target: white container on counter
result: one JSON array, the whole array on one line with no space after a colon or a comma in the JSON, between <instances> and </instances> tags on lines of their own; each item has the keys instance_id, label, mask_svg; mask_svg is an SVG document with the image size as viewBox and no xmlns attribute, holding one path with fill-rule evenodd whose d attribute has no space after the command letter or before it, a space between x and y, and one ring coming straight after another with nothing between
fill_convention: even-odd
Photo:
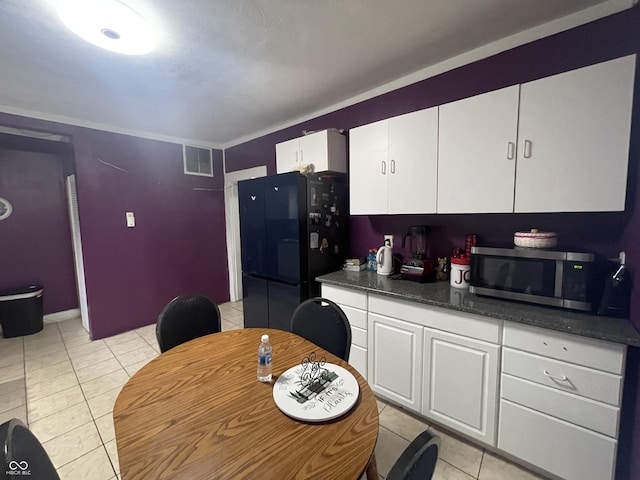
<instances>
[{"instance_id":1,"label":"white container on counter","mask_svg":"<svg viewBox=\"0 0 640 480\"><path fill-rule=\"evenodd\" d=\"M451 257L450 282L450 286L457 288L468 288L470 285L470 258L465 256L465 257Z\"/></svg>"}]
</instances>

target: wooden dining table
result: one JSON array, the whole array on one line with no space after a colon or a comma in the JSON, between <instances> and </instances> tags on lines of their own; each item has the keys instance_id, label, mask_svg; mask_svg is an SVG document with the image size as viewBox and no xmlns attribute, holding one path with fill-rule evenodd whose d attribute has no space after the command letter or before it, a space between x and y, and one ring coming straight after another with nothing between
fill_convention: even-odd
<instances>
[{"instance_id":1,"label":"wooden dining table","mask_svg":"<svg viewBox=\"0 0 640 480\"><path fill-rule=\"evenodd\" d=\"M359 373L346 362L297 335L281 330L251 328L216 333L184 343L158 356L133 375L122 389L116 401L113 413L121 480L150 479L278 479L358 479L367 468L367 478L376 478L374 450L379 428L377 404L369 386ZM274 381L288 369L297 365L311 352L348 370L358 380L359 397L353 408L337 419L316 423L295 420L282 413L275 404L272 392ZM273 350L273 379L271 384L257 381L257 351L262 334L269 334Z\"/></svg>"}]
</instances>

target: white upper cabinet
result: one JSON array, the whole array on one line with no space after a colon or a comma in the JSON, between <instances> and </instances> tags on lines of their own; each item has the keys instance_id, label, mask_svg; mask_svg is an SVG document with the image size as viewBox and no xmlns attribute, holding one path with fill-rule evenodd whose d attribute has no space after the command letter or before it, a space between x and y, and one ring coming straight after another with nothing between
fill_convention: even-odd
<instances>
[{"instance_id":1,"label":"white upper cabinet","mask_svg":"<svg viewBox=\"0 0 640 480\"><path fill-rule=\"evenodd\" d=\"M277 173L285 173L303 165L313 164L315 172L329 170L341 172L346 172L346 139L344 135L332 131L324 130L283 142L276 145L276 165Z\"/></svg>"},{"instance_id":2,"label":"white upper cabinet","mask_svg":"<svg viewBox=\"0 0 640 480\"><path fill-rule=\"evenodd\" d=\"M437 155L438 107L433 107L358 127L350 130L350 211L351 215L362 214L417 214L435 213L437 189Z\"/></svg>"},{"instance_id":3,"label":"white upper cabinet","mask_svg":"<svg viewBox=\"0 0 640 480\"><path fill-rule=\"evenodd\" d=\"M515 212L624 211L626 189L635 65L635 54L524 84L521 89L517 172L515 190Z\"/></svg>"},{"instance_id":4,"label":"white upper cabinet","mask_svg":"<svg viewBox=\"0 0 640 480\"><path fill-rule=\"evenodd\" d=\"M350 215L365 214L374 214L387 213L387 176L386 178L388 155L388 119L351 129L349 133L350 169L349 179L350 193Z\"/></svg>"},{"instance_id":5,"label":"white upper cabinet","mask_svg":"<svg viewBox=\"0 0 640 480\"><path fill-rule=\"evenodd\" d=\"M513 212L513 197L515 176L519 86L516 85L440 106L438 169L438 196L437 213L506 213Z\"/></svg>"}]
</instances>

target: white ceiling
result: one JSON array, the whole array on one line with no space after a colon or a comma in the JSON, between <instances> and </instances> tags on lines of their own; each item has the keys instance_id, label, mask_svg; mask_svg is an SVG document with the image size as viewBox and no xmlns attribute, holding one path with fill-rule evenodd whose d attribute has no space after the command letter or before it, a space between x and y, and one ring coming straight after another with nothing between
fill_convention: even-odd
<instances>
[{"instance_id":1,"label":"white ceiling","mask_svg":"<svg viewBox=\"0 0 640 480\"><path fill-rule=\"evenodd\" d=\"M96 48L67 31L55 14L55 0L0 0L0 110L152 137L182 139L223 147L257 136L417 80L456 65L447 59L457 58L459 64L632 6L633 0L380 0L122 0L149 20L158 33L158 47L152 54L139 57L123 56ZM567 15L571 17L539 27Z\"/></svg>"}]
</instances>

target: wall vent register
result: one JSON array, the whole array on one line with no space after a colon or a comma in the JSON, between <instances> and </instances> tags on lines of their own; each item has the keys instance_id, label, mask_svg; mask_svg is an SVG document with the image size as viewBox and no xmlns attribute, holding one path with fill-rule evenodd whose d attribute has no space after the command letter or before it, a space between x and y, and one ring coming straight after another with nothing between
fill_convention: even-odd
<instances>
[{"instance_id":1,"label":"wall vent register","mask_svg":"<svg viewBox=\"0 0 640 480\"><path fill-rule=\"evenodd\" d=\"M184 167L184 174L213 177L212 152L210 148L206 148L184 145L183 149Z\"/></svg>"}]
</instances>

